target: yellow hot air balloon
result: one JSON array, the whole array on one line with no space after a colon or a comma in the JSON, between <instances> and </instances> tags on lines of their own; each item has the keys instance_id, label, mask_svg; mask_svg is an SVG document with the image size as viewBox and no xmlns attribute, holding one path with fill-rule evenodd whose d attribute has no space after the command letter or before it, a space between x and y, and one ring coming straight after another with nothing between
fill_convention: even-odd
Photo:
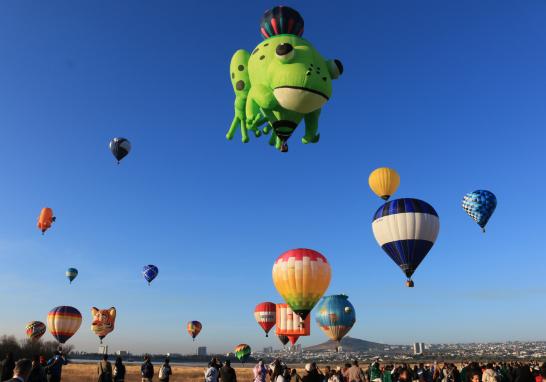
<instances>
[{"instance_id":1,"label":"yellow hot air balloon","mask_svg":"<svg viewBox=\"0 0 546 382\"><path fill-rule=\"evenodd\" d=\"M375 169L370 175L369 178L369 185L372 191L378 196L384 200L388 200L396 191L398 187L400 182L400 178L397 172L393 169L385 167Z\"/></svg>"},{"instance_id":2,"label":"yellow hot air balloon","mask_svg":"<svg viewBox=\"0 0 546 382\"><path fill-rule=\"evenodd\" d=\"M331 269L329 263L323 255L316 251L309 249L296 249L285 252L277 259L273 267L272 274L274 284L279 293L294 312L305 320L308 314L320 299L327 289L329 285L331 277Z\"/></svg>"}]
</instances>

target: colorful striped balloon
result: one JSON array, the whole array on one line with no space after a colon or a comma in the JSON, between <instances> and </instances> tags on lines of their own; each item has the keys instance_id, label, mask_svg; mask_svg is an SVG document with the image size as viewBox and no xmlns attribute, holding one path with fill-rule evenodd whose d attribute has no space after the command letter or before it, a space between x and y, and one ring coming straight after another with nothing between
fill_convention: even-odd
<instances>
[{"instance_id":1,"label":"colorful striped balloon","mask_svg":"<svg viewBox=\"0 0 546 382\"><path fill-rule=\"evenodd\" d=\"M254 316L257 322L262 328L265 332L268 338L268 332L275 326L276 318L276 304L269 302L264 302L259 304L255 307Z\"/></svg>"},{"instance_id":2,"label":"colorful striped balloon","mask_svg":"<svg viewBox=\"0 0 546 382\"><path fill-rule=\"evenodd\" d=\"M310 316L308 315L304 321L299 315L294 313L288 304L276 304L276 325L275 334L280 335L293 336L306 336L310 335Z\"/></svg>"},{"instance_id":3,"label":"colorful striped balloon","mask_svg":"<svg viewBox=\"0 0 546 382\"><path fill-rule=\"evenodd\" d=\"M60 344L63 344L75 334L81 325L82 319L82 315L76 308L68 306L58 306L50 311L48 315L48 325L50 333L57 339Z\"/></svg>"},{"instance_id":4,"label":"colorful striped balloon","mask_svg":"<svg viewBox=\"0 0 546 382\"><path fill-rule=\"evenodd\" d=\"M298 12L292 8L285 6L276 6L265 12L260 23L260 32L265 39L278 35L287 34L291 34L300 37L302 36L304 29L304 20Z\"/></svg>"},{"instance_id":5,"label":"colorful striped balloon","mask_svg":"<svg viewBox=\"0 0 546 382\"><path fill-rule=\"evenodd\" d=\"M331 277L331 269L329 264L325 257L314 249L298 249L290 250L284 253L275 261L272 272L273 281L277 290L294 312L305 319L309 313L325 292L329 285Z\"/></svg>"},{"instance_id":6,"label":"colorful striped balloon","mask_svg":"<svg viewBox=\"0 0 546 382\"><path fill-rule=\"evenodd\" d=\"M43 322L37 321L33 321L29 323L28 323L26 327L26 334L29 339L33 341L37 341L39 339L45 334L46 330L46 326Z\"/></svg>"},{"instance_id":7,"label":"colorful striped balloon","mask_svg":"<svg viewBox=\"0 0 546 382\"><path fill-rule=\"evenodd\" d=\"M356 317L354 307L348 300L348 296L344 295L325 296L317 306L316 322L324 333L331 339L338 342L350 331L356 321Z\"/></svg>"},{"instance_id":8,"label":"colorful striped balloon","mask_svg":"<svg viewBox=\"0 0 546 382\"><path fill-rule=\"evenodd\" d=\"M192 338L194 340L198 334L199 334L202 329L202 324L198 321L191 321L187 323L187 330L189 334Z\"/></svg>"},{"instance_id":9,"label":"colorful striped balloon","mask_svg":"<svg viewBox=\"0 0 546 382\"><path fill-rule=\"evenodd\" d=\"M235 347L234 352L236 357L244 364L244 363L250 356L251 352L251 348L249 345L245 344L240 344Z\"/></svg>"}]
</instances>

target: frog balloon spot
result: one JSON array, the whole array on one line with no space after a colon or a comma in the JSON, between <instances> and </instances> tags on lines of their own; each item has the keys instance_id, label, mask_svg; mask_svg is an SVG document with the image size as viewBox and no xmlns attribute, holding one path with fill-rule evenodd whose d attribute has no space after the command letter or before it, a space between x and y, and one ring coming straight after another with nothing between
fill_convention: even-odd
<instances>
[{"instance_id":1,"label":"frog balloon spot","mask_svg":"<svg viewBox=\"0 0 546 382\"><path fill-rule=\"evenodd\" d=\"M244 70L244 66L243 65L239 65L238 68L239 71L243 71Z\"/></svg>"},{"instance_id":2,"label":"frog balloon spot","mask_svg":"<svg viewBox=\"0 0 546 382\"><path fill-rule=\"evenodd\" d=\"M237 81L236 85L236 89L240 91L245 89L245 85L244 81L240 80L238 81Z\"/></svg>"}]
</instances>

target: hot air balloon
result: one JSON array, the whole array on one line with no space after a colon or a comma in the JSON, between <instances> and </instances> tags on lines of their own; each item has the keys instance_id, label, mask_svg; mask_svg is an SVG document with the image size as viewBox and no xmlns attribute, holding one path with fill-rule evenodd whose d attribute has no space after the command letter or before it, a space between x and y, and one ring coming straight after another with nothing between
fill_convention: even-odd
<instances>
[{"instance_id":1,"label":"hot air balloon","mask_svg":"<svg viewBox=\"0 0 546 382\"><path fill-rule=\"evenodd\" d=\"M67 275L65 276L69 279L70 283L76 278L78 274L78 270L75 268L68 268L65 274Z\"/></svg>"},{"instance_id":2,"label":"hot air balloon","mask_svg":"<svg viewBox=\"0 0 546 382\"><path fill-rule=\"evenodd\" d=\"M496 196L492 192L485 190L476 190L476 191L466 194L462 201L462 207L471 218L481 227L483 232L485 232L485 227L496 208L497 202Z\"/></svg>"},{"instance_id":3,"label":"hot air balloon","mask_svg":"<svg viewBox=\"0 0 546 382\"><path fill-rule=\"evenodd\" d=\"M124 157L128 155L131 149L131 143L125 138L120 137L116 137L111 140L109 144L109 148L112 153L118 162L118 165Z\"/></svg>"},{"instance_id":4,"label":"hot air balloon","mask_svg":"<svg viewBox=\"0 0 546 382\"><path fill-rule=\"evenodd\" d=\"M46 326L43 322L37 321L33 321L29 323L28 323L26 327L26 334L29 339L33 341L37 341L38 340L45 334L46 330Z\"/></svg>"},{"instance_id":5,"label":"hot air balloon","mask_svg":"<svg viewBox=\"0 0 546 382\"><path fill-rule=\"evenodd\" d=\"M300 336L306 336L310 335L310 316L308 315L304 321L299 315L294 313L288 304L276 304L276 326L275 333L278 335L286 335L293 346Z\"/></svg>"},{"instance_id":6,"label":"hot air balloon","mask_svg":"<svg viewBox=\"0 0 546 382\"><path fill-rule=\"evenodd\" d=\"M283 345L284 346L289 342L289 338L285 335L278 334L277 336L279 340Z\"/></svg>"},{"instance_id":7,"label":"hot air balloon","mask_svg":"<svg viewBox=\"0 0 546 382\"><path fill-rule=\"evenodd\" d=\"M53 222L57 219L53 216L53 212L51 208L46 207L42 209L38 219L37 227L42 231L42 235L44 234L46 230L50 228Z\"/></svg>"},{"instance_id":8,"label":"hot air balloon","mask_svg":"<svg viewBox=\"0 0 546 382\"><path fill-rule=\"evenodd\" d=\"M202 324L198 321L189 321L187 324L187 330L189 334L192 338L194 340L200 332L202 329Z\"/></svg>"},{"instance_id":9,"label":"hot air balloon","mask_svg":"<svg viewBox=\"0 0 546 382\"><path fill-rule=\"evenodd\" d=\"M276 304L269 302L264 302L259 304L255 307L254 316L257 322L262 328L265 332L268 338L268 333L272 328L275 324L276 316Z\"/></svg>"},{"instance_id":10,"label":"hot air balloon","mask_svg":"<svg viewBox=\"0 0 546 382\"><path fill-rule=\"evenodd\" d=\"M246 360L250 357L251 351L251 349L249 345L245 344L240 344L235 347L235 348L234 352L236 357L244 364Z\"/></svg>"},{"instance_id":11,"label":"hot air balloon","mask_svg":"<svg viewBox=\"0 0 546 382\"><path fill-rule=\"evenodd\" d=\"M286 337L288 338L291 345L294 346L300 337L300 335L290 335Z\"/></svg>"},{"instance_id":12,"label":"hot air balloon","mask_svg":"<svg viewBox=\"0 0 546 382\"><path fill-rule=\"evenodd\" d=\"M305 319L311 310L322 296L327 289L329 285L331 277L331 269L329 264L325 257L315 250L302 248L290 250L284 253L275 261L272 272L273 281L276 288L279 293L289 305L293 311Z\"/></svg>"},{"instance_id":13,"label":"hot air balloon","mask_svg":"<svg viewBox=\"0 0 546 382\"><path fill-rule=\"evenodd\" d=\"M109 309L99 309L95 307L92 307L91 312L93 318L92 323L91 330L99 337L101 345L104 337L114 330L114 326L116 317L116 308L112 307Z\"/></svg>"},{"instance_id":14,"label":"hot air balloon","mask_svg":"<svg viewBox=\"0 0 546 382\"><path fill-rule=\"evenodd\" d=\"M57 339L60 344L63 344L75 334L80 327L82 320L81 313L76 308L68 306L58 306L50 311L48 314L48 327L51 334Z\"/></svg>"},{"instance_id":15,"label":"hot air balloon","mask_svg":"<svg viewBox=\"0 0 546 382\"><path fill-rule=\"evenodd\" d=\"M400 267L407 277L406 286L413 287L411 277L421 262L433 246L439 231L439 216L431 205L421 200L409 198L391 200L378 209L373 218L372 228L376 241L395 263Z\"/></svg>"},{"instance_id":16,"label":"hot air balloon","mask_svg":"<svg viewBox=\"0 0 546 382\"><path fill-rule=\"evenodd\" d=\"M397 172L393 169L385 167L381 167L374 170L370 175L368 180L371 190L378 196L384 200L388 200L396 191L398 187L400 182L400 178Z\"/></svg>"},{"instance_id":17,"label":"hot air balloon","mask_svg":"<svg viewBox=\"0 0 546 382\"><path fill-rule=\"evenodd\" d=\"M353 306L348 300L348 296L344 295L325 296L317 306L316 321L321 329L330 339L338 342L338 345L341 340L352 328L356 320L355 311Z\"/></svg>"},{"instance_id":18,"label":"hot air balloon","mask_svg":"<svg viewBox=\"0 0 546 382\"><path fill-rule=\"evenodd\" d=\"M157 276L158 274L158 268L154 265L147 265L143 267L143 271L142 272L144 277L150 286L150 284Z\"/></svg>"}]
</instances>

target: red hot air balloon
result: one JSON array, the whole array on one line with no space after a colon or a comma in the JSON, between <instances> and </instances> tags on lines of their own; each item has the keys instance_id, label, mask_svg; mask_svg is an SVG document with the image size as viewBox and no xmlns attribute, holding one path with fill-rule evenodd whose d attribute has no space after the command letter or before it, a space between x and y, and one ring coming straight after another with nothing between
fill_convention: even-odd
<instances>
[{"instance_id":1,"label":"red hot air balloon","mask_svg":"<svg viewBox=\"0 0 546 382\"><path fill-rule=\"evenodd\" d=\"M275 326L276 318L276 304L269 302L262 302L255 307L254 315L257 322L263 329L266 333L266 337L268 337L268 332Z\"/></svg>"}]
</instances>

